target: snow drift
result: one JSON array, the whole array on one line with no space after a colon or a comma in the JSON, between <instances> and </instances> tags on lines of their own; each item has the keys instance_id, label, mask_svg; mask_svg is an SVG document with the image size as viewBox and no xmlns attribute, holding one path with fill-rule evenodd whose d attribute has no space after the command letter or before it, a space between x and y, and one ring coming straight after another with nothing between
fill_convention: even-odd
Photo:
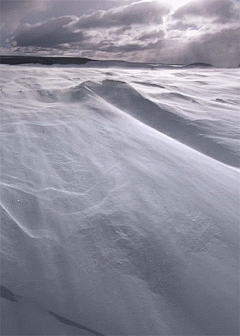
<instances>
[{"instance_id":1,"label":"snow drift","mask_svg":"<svg viewBox=\"0 0 240 336\"><path fill-rule=\"evenodd\" d=\"M239 69L161 69L157 70L86 68L26 66L12 67L1 65L1 293L2 335L237 335L239 328L239 126L237 87Z\"/></svg>"}]
</instances>

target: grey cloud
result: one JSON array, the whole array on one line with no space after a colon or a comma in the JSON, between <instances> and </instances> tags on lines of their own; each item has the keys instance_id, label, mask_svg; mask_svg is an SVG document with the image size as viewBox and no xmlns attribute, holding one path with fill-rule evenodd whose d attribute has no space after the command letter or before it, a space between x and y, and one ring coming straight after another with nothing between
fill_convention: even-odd
<instances>
[{"instance_id":1,"label":"grey cloud","mask_svg":"<svg viewBox=\"0 0 240 336\"><path fill-rule=\"evenodd\" d=\"M119 7L111 9L107 11L97 11L90 15L83 15L76 24L75 26L79 28L107 28L117 26L122 26L136 24L159 24L163 22L163 17L170 12L170 7L166 4L162 4L156 1L150 2L136 2L129 5Z\"/></svg>"},{"instance_id":2,"label":"grey cloud","mask_svg":"<svg viewBox=\"0 0 240 336\"><path fill-rule=\"evenodd\" d=\"M214 18L218 21L225 22L230 20L239 18L239 2L235 0L202 0L200 1L194 1L190 2L184 6L181 7L174 13L173 18L178 19L183 19L189 16L199 16L209 18Z\"/></svg>"},{"instance_id":3,"label":"grey cloud","mask_svg":"<svg viewBox=\"0 0 240 336\"><path fill-rule=\"evenodd\" d=\"M52 10L49 12L51 13L55 16L76 15L80 17L84 14L90 14L99 10L103 10L106 11L110 9L110 8L117 7L123 5L128 5L132 2L136 2L136 0L99 0L56 0L48 0L48 2L51 1L52 5Z\"/></svg>"},{"instance_id":4,"label":"grey cloud","mask_svg":"<svg viewBox=\"0 0 240 336\"><path fill-rule=\"evenodd\" d=\"M114 53L121 52L125 53L135 51L142 50L143 48L142 46L136 43L131 43L124 45L122 45L118 46L112 43L113 44L103 45L101 46L100 44L97 49L97 50L104 51L110 53Z\"/></svg>"},{"instance_id":5,"label":"grey cloud","mask_svg":"<svg viewBox=\"0 0 240 336\"><path fill-rule=\"evenodd\" d=\"M7 31L13 31L18 25L21 21L22 24L27 22L30 23L40 22L46 21L53 17L69 16L74 15L81 16L84 14L89 14L98 10L107 10L113 7L129 4L137 0L66 0L0 0L0 5L1 25L2 29L6 27Z\"/></svg>"},{"instance_id":6,"label":"grey cloud","mask_svg":"<svg viewBox=\"0 0 240 336\"><path fill-rule=\"evenodd\" d=\"M161 47L163 43L164 33L163 31L158 31L145 33L143 29L142 31L134 34L131 30L128 35L123 35L120 39L116 39L116 35L112 35L109 31L109 36L104 39L99 38L94 40L94 42L86 38L81 46L85 49L89 49L97 51L107 52L111 54L121 53L126 55L131 52L148 51L146 50L157 49Z\"/></svg>"},{"instance_id":7,"label":"grey cloud","mask_svg":"<svg viewBox=\"0 0 240 336\"><path fill-rule=\"evenodd\" d=\"M239 54L239 30L235 29L240 25L236 19L236 2L232 0L205 0L193 2L177 10L175 15L169 17L169 7L154 1L149 2L141 1L104 11L97 11L91 14L79 17L75 16L66 16L56 17L37 24L26 24L19 27L15 33L14 37L20 50L41 52L73 54L97 58L121 58L125 60L176 63L206 62L222 66L235 66L240 63ZM162 23L165 14L168 22Z\"/></svg>"},{"instance_id":8,"label":"grey cloud","mask_svg":"<svg viewBox=\"0 0 240 336\"><path fill-rule=\"evenodd\" d=\"M174 21L170 23L169 22L169 26L170 30L176 30L180 32L184 32L188 30L189 29L197 29L197 27L198 23L194 22L194 20L190 22L190 20L187 21L187 22L179 20L175 21ZM202 24L202 23L203 22L199 23Z\"/></svg>"},{"instance_id":9,"label":"grey cloud","mask_svg":"<svg viewBox=\"0 0 240 336\"><path fill-rule=\"evenodd\" d=\"M30 0L32 1L26 0L1 0L1 13L5 15L10 13L14 11L22 12L23 14L24 12L26 13L33 10L39 10L44 8L43 1L39 0Z\"/></svg>"},{"instance_id":10,"label":"grey cloud","mask_svg":"<svg viewBox=\"0 0 240 336\"><path fill-rule=\"evenodd\" d=\"M147 32L147 31L142 33L138 38L138 40L143 41L148 41L152 42L158 40L156 41L163 40L165 36L165 32L162 30L154 30L152 31Z\"/></svg>"},{"instance_id":11,"label":"grey cloud","mask_svg":"<svg viewBox=\"0 0 240 336\"><path fill-rule=\"evenodd\" d=\"M228 67L236 67L240 63L239 42L240 27L235 29L224 29L214 34L207 33L190 40L191 41L175 40L177 41L166 40L163 47L158 54L163 62L188 64L195 62L203 62L210 63L217 66Z\"/></svg>"},{"instance_id":12,"label":"grey cloud","mask_svg":"<svg viewBox=\"0 0 240 336\"><path fill-rule=\"evenodd\" d=\"M17 42L17 46L31 46L50 47L54 47L60 44L66 43L77 42L81 41L83 38L82 32L74 32L69 28L68 24L74 20L75 18L71 16L64 16L66 17L53 18L42 23L33 25L24 25L18 32L14 38Z\"/></svg>"},{"instance_id":13,"label":"grey cloud","mask_svg":"<svg viewBox=\"0 0 240 336\"><path fill-rule=\"evenodd\" d=\"M16 41L18 46L26 47L27 46L55 47L62 44L67 43L71 44L76 43L81 43L81 47L86 44L92 43L92 49L96 45L100 46L99 41L104 40L104 35L108 35L105 39L109 45L109 51L112 50L111 42L117 49L118 40L123 42L127 34L129 38L126 44L126 48L135 48L142 48L144 44L140 41L148 38L149 42L163 37L162 32L159 34L154 33L151 39L150 33L144 37L144 32L140 29L148 30L147 24L152 25L160 24L164 15L169 14L170 7L154 1L148 2L142 1L133 3L127 6L123 6L111 9L107 11L97 11L90 15L84 15L78 19L76 16L64 16L57 18L53 18L43 22L34 25L26 24L19 28L12 40ZM138 24L138 34L131 28ZM99 34L96 28L102 28L105 33ZM119 31L115 32L117 28ZM104 48L108 49L106 45Z\"/></svg>"},{"instance_id":14,"label":"grey cloud","mask_svg":"<svg viewBox=\"0 0 240 336\"><path fill-rule=\"evenodd\" d=\"M240 62L240 45L239 41L240 31L240 27L235 29L224 29L215 34L206 34L199 39L195 44L189 44L189 50L194 51L195 53L195 59L198 57L202 59L208 57L209 61L210 61L217 65L229 67L227 66L237 66Z\"/></svg>"},{"instance_id":15,"label":"grey cloud","mask_svg":"<svg viewBox=\"0 0 240 336\"><path fill-rule=\"evenodd\" d=\"M1 9L0 14L1 12L1 27L7 29L11 30L16 28L21 20L23 18L30 13L34 12L35 11L43 11L47 9L48 7L48 3L47 1L37 0L1 0L0 9Z\"/></svg>"}]
</instances>

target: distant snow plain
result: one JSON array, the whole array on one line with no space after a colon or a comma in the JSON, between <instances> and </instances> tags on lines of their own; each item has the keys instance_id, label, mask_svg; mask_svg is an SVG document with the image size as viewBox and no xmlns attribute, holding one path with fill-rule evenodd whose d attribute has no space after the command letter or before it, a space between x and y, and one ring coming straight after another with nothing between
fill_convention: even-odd
<instances>
[{"instance_id":1,"label":"distant snow plain","mask_svg":"<svg viewBox=\"0 0 240 336\"><path fill-rule=\"evenodd\" d=\"M13 66L1 65L1 258L1 335L237 335L239 331L239 149L239 69L197 68L148 69L95 66Z\"/></svg>"}]
</instances>

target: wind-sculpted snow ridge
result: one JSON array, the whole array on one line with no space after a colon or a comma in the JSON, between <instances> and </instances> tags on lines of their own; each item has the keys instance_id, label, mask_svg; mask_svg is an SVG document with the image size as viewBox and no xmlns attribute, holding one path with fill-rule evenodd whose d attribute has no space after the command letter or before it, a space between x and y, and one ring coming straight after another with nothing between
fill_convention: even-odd
<instances>
[{"instance_id":1,"label":"wind-sculpted snow ridge","mask_svg":"<svg viewBox=\"0 0 240 336\"><path fill-rule=\"evenodd\" d=\"M134 70L126 69L34 67L1 65L1 116L0 151L1 266L1 335L8 335L154 335L237 335L239 330L239 183L240 173L236 163L239 152L238 69L216 69Z\"/></svg>"},{"instance_id":2,"label":"wind-sculpted snow ridge","mask_svg":"<svg viewBox=\"0 0 240 336\"><path fill-rule=\"evenodd\" d=\"M117 81L108 79L98 83L87 81L64 91L58 90L37 90L39 100L46 102L56 102L61 101L74 102L86 100L89 97L96 99L96 94L107 102L137 119L147 125L195 149L208 156L234 167L240 167L240 159L239 154L235 148L230 148L223 142L219 141L218 137L209 134L209 129L214 129L214 127L219 126L217 121L208 120L207 123L203 120L189 120L171 111L168 106L163 106L145 97L130 85L123 81ZM171 96L197 104L198 102L191 98L183 94L169 92Z\"/></svg>"},{"instance_id":3,"label":"wind-sculpted snow ridge","mask_svg":"<svg viewBox=\"0 0 240 336\"><path fill-rule=\"evenodd\" d=\"M82 98L83 89L89 89L111 104L128 113L140 121L173 138L209 156L232 166L239 167L240 163L240 157L232 150L228 148L221 143L218 143L214 137L208 137L208 135L204 121L190 121L170 111L158 104L144 97L130 85L123 81L109 80L104 80L101 84L84 82L77 92L73 93L72 98L76 99L78 94ZM194 101L186 96L179 94L175 94L176 96L186 100ZM208 121L208 128L214 127L215 121Z\"/></svg>"}]
</instances>

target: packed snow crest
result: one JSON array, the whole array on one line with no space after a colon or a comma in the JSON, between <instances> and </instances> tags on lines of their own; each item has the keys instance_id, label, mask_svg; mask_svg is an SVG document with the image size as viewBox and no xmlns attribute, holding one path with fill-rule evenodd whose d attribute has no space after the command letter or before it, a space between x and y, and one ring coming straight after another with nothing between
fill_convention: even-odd
<instances>
[{"instance_id":1,"label":"packed snow crest","mask_svg":"<svg viewBox=\"0 0 240 336\"><path fill-rule=\"evenodd\" d=\"M239 210L240 201L239 168L239 69L186 68L160 69L86 67L21 65L15 66L1 65L1 137L0 170L1 246L1 335L237 335L239 331Z\"/></svg>"}]
</instances>

